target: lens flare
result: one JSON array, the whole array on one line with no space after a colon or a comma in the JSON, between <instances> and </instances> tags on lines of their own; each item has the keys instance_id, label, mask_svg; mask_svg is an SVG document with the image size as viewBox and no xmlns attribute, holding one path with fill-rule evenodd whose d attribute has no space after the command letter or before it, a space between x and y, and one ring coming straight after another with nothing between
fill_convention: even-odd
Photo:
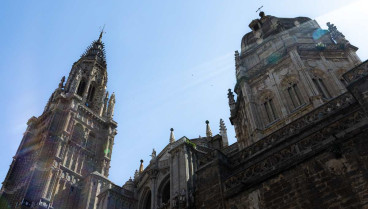
<instances>
[{"instance_id":1,"label":"lens flare","mask_svg":"<svg viewBox=\"0 0 368 209\"><path fill-rule=\"evenodd\" d=\"M323 36L328 33L328 30L324 30L319 28L320 29L317 29L314 31L312 36L314 40L318 40L319 39Z\"/></svg>"}]
</instances>

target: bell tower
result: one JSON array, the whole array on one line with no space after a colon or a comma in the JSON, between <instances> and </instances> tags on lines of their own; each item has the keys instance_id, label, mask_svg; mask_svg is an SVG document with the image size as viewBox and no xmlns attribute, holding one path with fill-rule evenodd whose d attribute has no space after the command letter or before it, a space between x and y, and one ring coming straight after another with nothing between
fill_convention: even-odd
<instances>
[{"instance_id":1,"label":"bell tower","mask_svg":"<svg viewBox=\"0 0 368 209\"><path fill-rule=\"evenodd\" d=\"M110 95L106 92L107 76L107 68L104 47L102 40L103 30L98 39L93 41L78 61L74 63L65 84L65 76L52 94L41 116L32 118L27 122L28 127L19 146L2 187L0 197L0 208L50 208L65 209L80 208L91 209L95 208L98 193L102 185L106 183L109 173L111 153L113 147L117 124L113 119L113 113L115 102L115 94Z\"/></svg>"}]
</instances>

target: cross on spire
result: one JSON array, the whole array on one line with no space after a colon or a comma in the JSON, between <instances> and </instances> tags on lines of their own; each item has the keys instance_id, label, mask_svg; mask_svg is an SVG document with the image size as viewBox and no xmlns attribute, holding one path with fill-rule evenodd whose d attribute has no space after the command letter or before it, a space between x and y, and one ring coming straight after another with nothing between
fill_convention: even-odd
<instances>
[{"instance_id":1,"label":"cross on spire","mask_svg":"<svg viewBox=\"0 0 368 209\"><path fill-rule=\"evenodd\" d=\"M263 5L257 9L256 12L260 11L263 7Z\"/></svg>"},{"instance_id":2,"label":"cross on spire","mask_svg":"<svg viewBox=\"0 0 368 209\"><path fill-rule=\"evenodd\" d=\"M104 30L105 26L105 24L104 24L100 33L99 38L98 40L101 41L103 34L104 32L105 34Z\"/></svg>"}]
</instances>

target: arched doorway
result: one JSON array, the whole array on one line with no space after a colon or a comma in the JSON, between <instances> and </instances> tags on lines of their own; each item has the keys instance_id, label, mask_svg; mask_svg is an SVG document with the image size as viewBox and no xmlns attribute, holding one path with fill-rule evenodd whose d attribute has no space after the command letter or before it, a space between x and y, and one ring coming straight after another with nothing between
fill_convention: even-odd
<instances>
[{"instance_id":1,"label":"arched doorway","mask_svg":"<svg viewBox=\"0 0 368 209\"><path fill-rule=\"evenodd\" d=\"M144 200L142 205L142 209L151 209L151 201L152 203L151 194L151 190L149 190L145 192L144 196Z\"/></svg>"},{"instance_id":2,"label":"arched doorway","mask_svg":"<svg viewBox=\"0 0 368 209\"><path fill-rule=\"evenodd\" d=\"M157 199L158 200L157 202L160 207L165 208L169 208L166 206L170 206L170 192L171 194L170 187L170 176L166 176L162 181L159 186L158 188Z\"/></svg>"},{"instance_id":3,"label":"arched doorway","mask_svg":"<svg viewBox=\"0 0 368 209\"><path fill-rule=\"evenodd\" d=\"M161 200L163 204L169 203L170 199L170 181L168 181L163 188L161 195L162 200L161 198Z\"/></svg>"}]
</instances>

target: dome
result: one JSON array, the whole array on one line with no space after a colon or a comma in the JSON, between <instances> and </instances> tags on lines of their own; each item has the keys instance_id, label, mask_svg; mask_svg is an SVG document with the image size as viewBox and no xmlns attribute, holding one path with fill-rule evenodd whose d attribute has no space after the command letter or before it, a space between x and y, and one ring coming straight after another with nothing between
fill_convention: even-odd
<instances>
[{"instance_id":1,"label":"dome","mask_svg":"<svg viewBox=\"0 0 368 209\"><path fill-rule=\"evenodd\" d=\"M135 185L132 179L130 178L123 186L123 188L130 191L134 191Z\"/></svg>"},{"instance_id":2,"label":"dome","mask_svg":"<svg viewBox=\"0 0 368 209\"><path fill-rule=\"evenodd\" d=\"M265 15L261 12L260 17L262 18L253 20L249 25L252 31L244 35L241 42L241 46L242 52L250 47L256 43L260 39L265 39L269 37L277 34L281 32L298 26L302 24L311 20L311 19L306 17L286 18L281 18L269 15Z\"/></svg>"}]
</instances>

